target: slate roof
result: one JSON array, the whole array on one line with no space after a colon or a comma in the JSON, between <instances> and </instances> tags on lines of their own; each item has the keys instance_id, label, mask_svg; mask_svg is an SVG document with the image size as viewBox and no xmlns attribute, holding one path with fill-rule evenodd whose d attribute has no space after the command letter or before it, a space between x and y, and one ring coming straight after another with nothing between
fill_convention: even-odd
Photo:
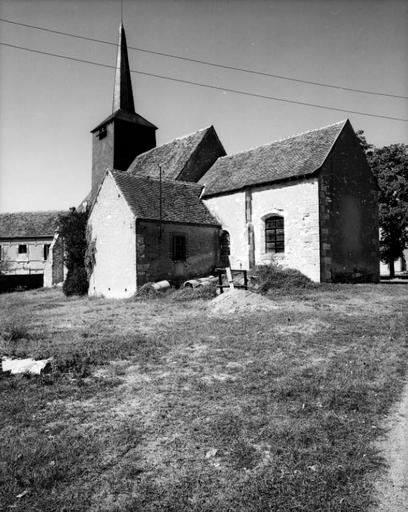
<instances>
[{"instance_id":1,"label":"slate roof","mask_svg":"<svg viewBox=\"0 0 408 512\"><path fill-rule=\"evenodd\" d=\"M256 185L293 178L298 178L310 175L319 170L331 149L348 120L345 120L322 128L304 133L236 154L219 158L198 182L206 186L203 196L205 196L237 190L252 185Z\"/></svg>"},{"instance_id":2,"label":"slate roof","mask_svg":"<svg viewBox=\"0 0 408 512\"><path fill-rule=\"evenodd\" d=\"M0 238L28 238L53 237L57 226L58 215L67 212L57 211L39 211L37 212L27 212L5 213L0 214Z\"/></svg>"},{"instance_id":3,"label":"slate roof","mask_svg":"<svg viewBox=\"0 0 408 512\"><path fill-rule=\"evenodd\" d=\"M214 225L219 225L219 222L213 217L200 199L200 195L203 187L197 184L188 183L179 181L168 181L162 180L162 220L172 222ZM143 219L156 220L160 220L160 181L147 177L133 176L126 172L114 171L110 172L136 218Z\"/></svg>"},{"instance_id":4,"label":"slate roof","mask_svg":"<svg viewBox=\"0 0 408 512\"><path fill-rule=\"evenodd\" d=\"M175 180L184 168L198 146L208 132L215 129L211 126L181 138L178 138L168 143L152 149L136 157L128 169L127 172L133 175L148 176L158 179L159 175L159 169L158 165L160 164L162 169L162 179Z\"/></svg>"},{"instance_id":5,"label":"slate roof","mask_svg":"<svg viewBox=\"0 0 408 512\"><path fill-rule=\"evenodd\" d=\"M104 125L108 123L114 119L117 119L130 122L152 128L157 129L157 127L141 116L139 114L126 112L125 110L119 109L114 112L105 119L94 128L91 131L92 134L94 132Z\"/></svg>"}]
</instances>

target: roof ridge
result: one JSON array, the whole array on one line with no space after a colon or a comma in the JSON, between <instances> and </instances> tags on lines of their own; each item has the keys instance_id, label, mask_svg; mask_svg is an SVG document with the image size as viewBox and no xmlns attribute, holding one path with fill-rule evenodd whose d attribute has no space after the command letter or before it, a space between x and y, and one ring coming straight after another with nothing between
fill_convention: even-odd
<instances>
[{"instance_id":1,"label":"roof ridge","mask_svg":"<svg viewBox=\"0 0 408 512\"><path fill-rule=\"evenodd\" d=\"M296 134L271 141L262 145L252 147L242 151L221 157L218 160L230 158L234 157L238 155L250 152L261 148L270 146L276 143L281 142L299 137L303 135L319 131L338 125L344 124L349 120L347 119L311 130L307 130L303 132L300 132Z\"/></svg>"},{"instance_id":2,"label":"roof ridge","mask_svg":"<svg viewBox=\"0 0 408 512\"><path fill-rule=\"evenodd\" d=\"M134 179L149 181L159 182L170 183L174 185L182 185L194 188L194 187L199 188L197 187L203 188L203 185L195 182L190 182L179 180L161 178L163 179L158 178L154 178L150 176L138 175L131 174L126 171L111 170L112 175L117 175L126 176L127 178Z\"/></svg>"},{"instance_id":3,"label":"roof ridge","mask_svg":"<svg viewBox=\"0 0 408 512\"><path fill-rule=\"evenodd\" d=\"M30 211L26 211L6 212L0 212L0 215L5 215L24 214L31 214L50 213L56 213L65 212L69 210L67 209L62 209L60 210L44 210Z\"/></svg>"},{"instance_id":4,"label":"roof ridge","mask_svg":"<svg viewBox=\"0 0 408 512\"><path fill-rule=\"evenodd\" d=\"M206 127L205 128L199 129L195 131L188 134L184 135L180 137L177 137L171 141L170 142L174 141L175 140L181 140L192 136L197 134L201 132L203 132L211 128L214 125L210 125Z\"/></svg>"},{"instance_id":5,"label":"roof ridge","mask_svg":"<svg viewBox=\"0 0 408 512\"><path fill-rule=\"evenodd\" d=\"M136 156L132 162L126 170L126 172L130 169L133 163L140 157L147 155L152 152L160 148L168 145L180 140L180 141L197 134L201 132L203 132L211 128L214 125L210 125L210 126L197 130L196 131L183 136L174 138L169 141L162 144L140 154Z\"/></svg>"}]
</instances>

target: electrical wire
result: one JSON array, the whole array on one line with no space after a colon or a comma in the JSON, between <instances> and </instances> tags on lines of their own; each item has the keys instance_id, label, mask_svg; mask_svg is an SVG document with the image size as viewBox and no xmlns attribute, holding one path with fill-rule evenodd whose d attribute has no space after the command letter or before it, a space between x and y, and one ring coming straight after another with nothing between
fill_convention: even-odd
<instances>
[{"instance_id":1,"label":"electrical wire","mask_svg":"<svg viewBox=\"0 0 408 512\"><path fill-rule=\"evenodd\" d=\"M402 99L408 99L408 96L376 91L346 87L338 85L295 78L282 75L268 73L244 68L221 64L205 60L196 59L173 54L155 51L144 48L128 46L128 49L145 53L162 56L194 63L251 74L261 76L268 77L310 85L334 89L343 91L380 96ZM114 46L118 43L74 34L22 23L6 19L0 18L0 22L2 22L38 30L65 36L83 40L95 42Z\"/></svg>"},{"instance_id":2,"label":"electrical wire","mask_svg":"<svg viewBox=\"0 0 408 512\"><path fill-rule=\"evenodd\" d=\"M378 118L406 122L408 119L400 118L386 115L374 114L360 111L356 111L335 107L326 106L317 104L292 100L265 95L229 88L211 85L187 80L179 79L163 75L145 72L138 70L130 70L131 73L135 73L140 75L147 76L180 83L202 87L215 90L220 90L226 92L281 102L306 106L322 109ZM116 69L115 66L77 58L62 55L33 49L3 42L0 42L0 45L38 54L56 57L67 60L89 64L112 69Z\"/></svg>"}]
</instances>

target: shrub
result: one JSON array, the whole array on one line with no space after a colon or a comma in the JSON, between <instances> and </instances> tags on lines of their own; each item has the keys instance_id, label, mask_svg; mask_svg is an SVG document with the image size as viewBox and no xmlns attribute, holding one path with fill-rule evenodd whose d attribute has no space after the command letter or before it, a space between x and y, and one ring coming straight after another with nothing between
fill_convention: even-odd
<instances>
[{"instance_id":1,"label":"shrub","mask_svg":"<svg viewBox=\"0 0 408 512\"><path fill-rule=\"evenodd\" d=\"M89 285L87 275L85 268L81 267L75 267L67 272L67 276L64 282L63 287L63 291L66 296L77 295L84 295L87 293Z\"/></svg>"},{"instance_id":2,"label":"shrub","mask_svg":"<svg viewBox=\"0 0 408 512\"><path fill-rule=\"evenodd\" d=\"M159 292L153 287L153 283L149 282L143 285L139 288L137 290L134 296L134 298L139 298L143 299L156 298L159 296Z\"/></svg>"},{"instance_id":3,"label":"shrub","mask_svg":"<svg viewBox=\"0 0 408 512\"><path fill-rule=\"evenodd\" d=\"M177 290L172 294L172 298L176 301L188 301L198 299L211 299L216 296L217 286L214 282L210 284L196 287L197 288L187 287L181 288Z\"/></svg>"},{"instance_id":4,"label":"shrub","mask_svg":"<svg viewBox=\"0 0 408 512\"><path fill-rule=\"evenodd\" d=\"M59 216L59 230L64 240L65 250L65 255L64 259L68 272L63 288L64 295L83 295L87 293L88 289L88 277L85 268L85 256L87 247L86 232L86 228L88 216L88 211L78 211L72 207L68 213Z\"/></svg>"},{"instance_id":5,"label":"shrub","mask_svg":"<svg viewBox=\"0 0 408 512\"><path fill-rule=\"evenodd\" d=\"M255 268L250 277L252 286L262 293L266 293L271 290L277 289L282 290L288 290L302 288L311 288L316 285L306 276L296 269L288 268L284 268L274 263L269 265L260 265Z\"/></svg>"}]
</instances>

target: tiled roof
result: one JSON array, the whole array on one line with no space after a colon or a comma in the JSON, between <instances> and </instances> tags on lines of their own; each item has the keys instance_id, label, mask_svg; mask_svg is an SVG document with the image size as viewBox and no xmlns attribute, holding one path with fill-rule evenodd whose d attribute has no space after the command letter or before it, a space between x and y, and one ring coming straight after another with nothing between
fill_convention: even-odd
<instances>
[{"instance_id":1,"label":"tiled roof","mask_svg":"<svg viewBox=\"0 0 408 512\"><path fill-rule=\"evenodd\" d=\"M204 224L215 225L220 225L211 215L206 207L200 199L200 195L202 190L202 186L195 184L178 181L168 181L162 180L162 220L172 222ZM112 176L126 201L130 207L136 218L154 220L160 220L160 181L147 177L133 176L125 172L115 171L111 171Z\"/></svg>"},{"instance_id":2,"label":"tiled roof","mask_svg":"<svg viewBox=\"0 0 408 512\"><path fill-rule=\"evenodd\" d=\"M5 213L0 214L0 238L25 238L48 237L53 237L57 226L58 215L67 212L57 211L40 211L36 212L27 212Z\"/></svg>"},{"instance_id":3,"label":"tiled roof","mask_svg":"<svg viewBox=\"0 0 408 512\"><path fill-rule=\"evenodd\" d=\"M198 182L206 186L204 196L237 190L247 186L306 176L312 174L320 168L345 125L349 121L344 121L319 129L307 132L233 155L219 158L203 177Z\"/></svg>"},{"instance_id":4,"label":"tiled roof","mask_svg":"<svg viewBox=\"0 0 408 512\"><path fill-rule=\"evenodd\" d=\"M212 126L181 138L178 138L168 143L152 149L136 157L129 167L127 172L133 175L148 176L155 178L159 178L159 164L162 169L162 178L165 179L175 180L181 172L208 131L213 130Z\"/></svg>"}]
</instances>

